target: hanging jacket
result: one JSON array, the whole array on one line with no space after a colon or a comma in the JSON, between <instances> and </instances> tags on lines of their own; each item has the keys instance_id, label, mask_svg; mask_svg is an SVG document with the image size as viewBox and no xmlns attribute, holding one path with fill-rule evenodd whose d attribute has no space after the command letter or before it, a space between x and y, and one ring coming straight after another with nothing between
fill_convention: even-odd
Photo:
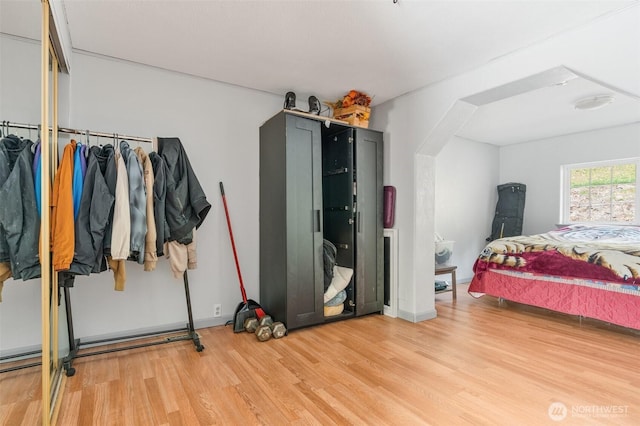
<instances>
[{"instance_id":1,"label":"hanging jacket","mask_svg":"<svg viewBox=\"0 0 640 426\"><path fill-rule=\"evenodd\" d=\"M190 243L192 239L192 229L200 226L211 208L211 204L207 201L206 196L192 168L186 153L179 139L174 137L170 138L162 138L158 137L158 152L164 159L167 170L166 183L166 218L170 231L169 240L175 240L184 244Z\"/></svg>"},{"instance_id":2,"label":"hanging jacket","mask_svg":"<svg viewBox=\"0 0 640 426\"><path fill-rule=\"evenodd\" d=\"M169 262L170 267L173 274L174 278L179 279L183 277L184 273L187 269L191 270L197 268L196 236L195 229L192 232L192 241L187 246L176 241L169 241L165 243L165 249L166 257Z\"/></svg>"},{"instance_id":3,"label":"hanging jacket","mask_svg":"<svg viewBox=\"0 0 640 426\"><path fill-rule=\"evenodd\" d=\"M152 164L154 176L153 197L154 214L156 233L156 246L157 256L164 256L164 243L168 240L169 232L168 225L166 221L165 209L166 201L166 167L163 158L155 152L150 152L149 157Z\"/></svg>"},{"instance_id":4,"label":"hanging jacket","mask_svg":"<svg viewBox=\"0 0 640 426\"><path fill-rule=\"evenodd\" d=\"M115 198L116 194L117 172L115 149L110 143L102 147L99 156L101 167L103 169L104 179L110 194ZM103 246L105 255L111 255L111 247L114 210L115 208L115 200L109 213L109 219L105 230L105 234Z\"/></svg>"},{"instance_id":5,"label":"hanging jacket","mask_svg":"<svg viewBox=\"0 0 640 426\"><path fill-rule=\"evenodd\" d=\"M81 172L83 179L86 175L87 167L87 160L89 147L86 145L81 145L80 150L80 162Z\"/></svg>"},{"instance_id":6,"label":"hanging jacket","mask_svg":"<svg viewBox=\"0 0 640 426\"><path fill-rule=\"evenodd\" d=\"M0 262L0 302L2 302L2 291L4 283L7 279L12 277L11 266L9 262Z\"/></svg>"},{"instance_id":7,"label":"hanging jacket","mask_svg":"<svg viewBox=\"0 0 640 426\"><path fill-rule=\"evenodd\" d=\"M128 259L136 261L140 264L144 264L145 239L147 230L146 217L146 198L143 171L141 166L135 153L126 141L120 141L120 150L123 158L126 165L129 183L130 223L130 253Z\"/></svg>"},{"instance_id":8,"label":"hanging jacket","mask_svg":"<svg viewBox=\"0 0 640 426\"><path fill-rule=\"evenodd\" d=\"M34 143L29 140L22 140L12 134L0 141L0 263L10 263L13 278L26 280L40 277L39 249L38 247L39 239L40 221L38 217L33 177L33 154L31 148Z\"/></svg>"},{"instance_id":9,"label":"hanging jacket","mask_svg":"<svg viewBox=\"0 0 640 426\"><path fill-rule=\"evenodd\" d=\"M101 149L95 146L90 148L87 168L79 211L75 229L75 254L69 272L82 275L88 275L92 272L97 273L106 270L106 262L103 251L103 246L106 229L115 198L106 184L103 173L107 163L108 157L100 157Z\"/></svg>"},{"instance_id":10,"label":"hanging jacket","mask_svg":"<svg viewBox=\"0 0 640 426\"><path fill-rule=\"evenodd\" d=\"M54 179L54 185L51 203L52 208L51 219L51 246L53 265L55 271L67 270L72 262L74 253L74 230L73 207L72 181L73 169L73 158L76 145L75 139L64 147L63 155Z\"/></svg>"},{"instance_id":11,"label":"hanging jacket","mask_svg":"<svg viewBox=\"0 0 640 426\"><path fill-rule=\"evenodd\" d=\"M36 202L39 216L40 218L42 214L41 201L41 168L42 170L41 161L41 144L38 139L35 146L35 150L33 168L34 183Z\"/></svg>"},{"instance_id":12,"label":"hanging jacket","mask_svg":"<svg viewBox=\"0 0 640 426\"><path fill-rule=\"evenodd\" d=\"M144 177L144 182L146 198L146 220L147 230L145 239L144 268L145 271L154 271L157 262L156 239L156 228L154 214L154 207L153 202L154 196L153 192L154 180L154 175L151 161L147 155L141 147L137 147L134 151L143 169Z\"/></svg>"},{"instance_id":13,"label":"hanging jacket","mask_svg":"<svg viewBox=\"0 0 640 426\"><path fill-rule=\"evenodd\" d=\"M128 177L125 163L120 153L116 153L117 178L116 183L112 230L110 249L111 257L115 260L125 260L129 257L130 243L130 219L129 190Z\"/></svg>"},{"instance_id":14,"label":"hanging jacket","mask_svg":"<svg viewBox=\"0 0 640 426\"><path fill-rule=\"evenodd\" d=\"M72 180L72 193L73 201L74 217L74 221L77 221L82 195L83 189L84 175L82 172L81 159L82 145L77 143L74 155L73 171Z\"/></svg>"}]
</instances>

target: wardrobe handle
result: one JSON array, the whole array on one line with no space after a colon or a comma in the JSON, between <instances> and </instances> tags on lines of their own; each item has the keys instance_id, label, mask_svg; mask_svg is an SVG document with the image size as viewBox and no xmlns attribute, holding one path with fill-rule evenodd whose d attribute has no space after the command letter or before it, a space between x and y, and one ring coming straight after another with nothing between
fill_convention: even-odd
<instances>
[{"instance_id":1,"label":"wardrobe handle","mask_svg":"<svg viewBox=\"0 0 640 426\"><path fill-rule=\"evenodd\" d=\"M357 232L360 233L361 231L361 214L358 210L356 218L357 224Z\"/></svg>"},{"instance_id":2,"label":"wardrobe handle","mask_svg":"<svg viewBox=\"0 0 640 426\"><path fill-rule=\"evenodd\" d=\"M320 225L320 211L319 209L317 210L313 210L312 213L312 232L321 232Z\"/></svg>"}]
</instances>

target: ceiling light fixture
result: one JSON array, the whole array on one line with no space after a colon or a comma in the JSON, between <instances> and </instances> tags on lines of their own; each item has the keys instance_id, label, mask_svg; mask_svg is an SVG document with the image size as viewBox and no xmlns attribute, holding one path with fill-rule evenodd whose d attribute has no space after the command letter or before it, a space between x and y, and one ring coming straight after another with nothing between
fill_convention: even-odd
<instances>
[{"instance_id":1,"label":"ceiling light fixture","mask_svg":"<svg viewBox=\"0 0 640 426\"><path fill-rule=\"evenodd\" d=\"M574 104L575 109L582 110L595 110L603 107L610 104L615 100L614 96L610 95L600 95L582 99L578 101Z\"/></svg>"}]
</instances>

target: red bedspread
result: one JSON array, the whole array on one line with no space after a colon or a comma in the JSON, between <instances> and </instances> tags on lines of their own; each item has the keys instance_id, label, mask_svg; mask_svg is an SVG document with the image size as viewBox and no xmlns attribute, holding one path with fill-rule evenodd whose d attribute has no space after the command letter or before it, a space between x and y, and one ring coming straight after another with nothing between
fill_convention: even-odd
<instances>
[{"instance_id":1,"label":"red bedspread","mask_svg":"<svg viewBox=\"0 0 640 426\"><path fill-rule=\"evenodd\" d=\"M600 225L589 226L581 225L573 225L543 234L503 238L489 243L475 262L474 272L479 276L490 269L510 270L548 275L599 280L636 286L640 286L640 227Z\"/></svg>"},{"instance_id":2,"label":"red bedspread","mask_svg":"<svg viewBox=\"0 0 640 426\"><path fill-rule=\"evenodd\" d=\"M475 297L486 294L516 302L548 309L572 315L579 315L584 317L596 319L621 326L640 330L640 290L626 289L627 286L608 283L587 282L583 280L572 280L559 278L543 277L525 273L523 274L510 271L488 271L481 276L475 276L470 284L468 292Z\"/></svg>"},{"instance_id":3,"label":"red bedspread","mask_svg":"<svg viewBox=\"0 0 640 426\"><path fill-rule=\"evenodd\" d=\"M510 237L496 240L488 244L475 262L474 269L475 274L468 291L475 297L486 294L525 304L542 307L565 313L593 318L631 328L640 329L640 226L571 225L548 233L529 236Z\"/></svg>"}]
</instances>

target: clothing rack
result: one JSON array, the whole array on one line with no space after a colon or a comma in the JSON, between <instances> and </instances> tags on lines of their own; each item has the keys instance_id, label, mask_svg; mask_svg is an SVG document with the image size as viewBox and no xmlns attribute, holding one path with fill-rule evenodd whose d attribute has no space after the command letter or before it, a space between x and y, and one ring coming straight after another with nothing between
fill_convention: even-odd
<instances>
[{"instance_id":1,"label":"clothing rack","mask_svg":"<svg viewBox=\"0 0 640 426\"><path fill-rule=\"evenodd\" d=\"M198 353L205 348L200 342L198 333L195 331L192 312L187 271L185 271L183 277L188 315L188 322L185 327L181 328L116 337L83 342L79 339L75 339L73 329L73 323L69 287L64 287L65 302L70 352L68 356L63 359L63 365L67 376L73 376L75 373L75 369L72 365L74 359L79 358L121 351L187 340L192 340ZM186 334L167 337L162 340L94 351L87 353L78 353L81 345L94 345L112 342L118 342L145 337L149 337L178 332L186 332Z\"/></svg>"},{"instance_id":2,"label":"clothing rack","mask_svg":"<svg viewBox=\"0 0 640 426\"><path fill-rule=\"evenodd\" d=\"M70 352L62 361L67 376L72 376L76 373L73 364L74 359L79 358L163 344L187 340L192 340L197 351L201 352L204 348L194 327L187 271L184 271L183 278L188 317L188 323L182 328L135 334L111 338L82 342L74 336L73 320L69 288L64 286L64 292ZM127 346L94 351L86 353L79 353L80 347L84 345L97 345L112 342L121 342L144 337L151 337L166 334L174 334L180 332L185 332L185 334L169 336L159 341L135 344ZM156 144L154 139L118 134L66 128L58 128L57 131L62 133L83 135L140 142L152 143L155 151ZM40 126L35 125L3 121L2 128L16 128L40 131ZM33 366L40 365L42 363L33 363L1 370L0 373ZM14 358L39 353L39 350L26 353L1 358Z\"/></svg>"},{"instance_id":3,"label":"clothing rack","mask_svg":"<svg viewBox=\"0 0 640 426\"><path fill-rule=\"evenodd\" d=\"M60 133L84 135L115 139L123 139L129 141L155 143L154 139L141 137L124 135L115 133L109 133L86 130L80 130L76 129L60 127L56 130ZM40 126L36 125L3 121L2 123L2 127L15 128L33 130L40 130ZM48 129L52 132L52 127Z\"/></svg>"}]
</instances>

